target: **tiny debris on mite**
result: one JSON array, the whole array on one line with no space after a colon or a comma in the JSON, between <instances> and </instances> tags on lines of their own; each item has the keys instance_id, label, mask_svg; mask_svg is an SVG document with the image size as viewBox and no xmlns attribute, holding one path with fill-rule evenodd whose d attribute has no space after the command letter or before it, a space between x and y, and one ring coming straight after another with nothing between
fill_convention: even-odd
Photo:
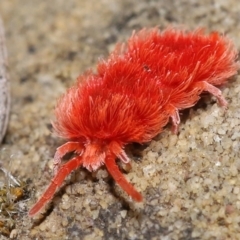
<instances>
[{"instance_id":1,"label":"tiny debris on mite","mask_svg":"<svg viewBox=\"0 0 240 240\"><path fill-rule=\"evenodd\" d=\"M216 32L205 34L203 29L198 29L194 31L188 31L171 28L161 31L156 28L142 30L133 34L125 44L119 44L107 59L99 61L96 73L89 71L77 78L76 84L72 87L59 99L55 111L56 119L53 123L53 127L58 136L68 141L57 149L54 158L54 177L44 193L29 212L29 216L34 216L50 201L57 189L62 183L67 175L81 166L91 171L95 171L104 164L110 174L121 188L136 201L142 201L142 195L128 182L120 171L116 163L117 158L125 164L130 164L130 160L124 150L125 145L134 142L142 143L148 142L155 136L161 132L163 127L171 120L173 127L173 132L177 133L180 121L179 110L192 107L199 100L201 92L208 92L216 97L220 106L227 107L227 102L217 87L225 83L229 78L235 74L240 67L237 61L237 52L230 39ZM62 157L68 152L75 152L75 156L65 164L61 164Z\"/></svg>"}]
</instances>

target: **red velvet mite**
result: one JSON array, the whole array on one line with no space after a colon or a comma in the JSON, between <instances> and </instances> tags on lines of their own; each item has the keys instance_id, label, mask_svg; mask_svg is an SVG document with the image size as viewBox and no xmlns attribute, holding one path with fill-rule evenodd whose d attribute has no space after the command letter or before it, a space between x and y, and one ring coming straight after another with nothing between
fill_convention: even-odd
<instances>
[{"instance_id":1,"label":"red velvet mite","mask_svg":"<svg viewBox=\"0 0 240 240\"><path fill-rule=\"evenodd\" d=\"M170 28L163 31L154 28L149 30L144 29L132 35L126 44L119 44L106 60L99 61L96 73L89 71L77 78L76 84L67 91L58 101L55 111L56 119L53 123L53 128L58 136L68 141L57 149L54 158L54 171L55 175L45 192L28 213L31 217L38 213L50 200L67 175L81 166L86 168L90 171L95 171L104 164L110 174L122 189L136 201L142 201L142 195L128 182L120 171L116 163L116 158L129 165L130 161L124 150L125 145L134 142L142 143L147 142L161 132L163 128L171 118L173 125L173 132L177 132L180 121L179 110L191 107L198 101L202 92L208 92L215 96L220 106L226 107L227 103L220 90L216 87L225 83L227 79L235 74L240 67L237 61L237 52L230 39L215 32L206 35L201 28L191 32ZM61 164L62 157L69 152L75 152L75 156L65 164Z\"/></svg>"}]
</instances>

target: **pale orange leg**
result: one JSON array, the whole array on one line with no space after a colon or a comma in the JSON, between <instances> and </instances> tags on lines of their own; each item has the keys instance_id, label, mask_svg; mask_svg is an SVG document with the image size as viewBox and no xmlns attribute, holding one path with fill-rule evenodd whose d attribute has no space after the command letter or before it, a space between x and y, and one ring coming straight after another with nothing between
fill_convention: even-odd
<instances>
[{"instance_id":1,"label":"pale orange leg","mask_svg":"<svg viewBox=\"0 0 240 240\"><path fill-rule=\"evenodd\" d=\"M172 109L168 109L170 110L170 116L172 120L172 133L177 134L178 132L180 122L180 118L178 109L173 106L169 107L171 106L168 107Z\"/></svg>"},{"instance_id":2,"label":"pale orange leg","mask_svg":"<svg viewBox=\"0 0 240 240\"><path fill-rule=\"evenodd\" d=\"M61 165L61 160L64 156L65 155L70 152L77 152L79 156L80 155L83 148L82 144L81 144L78 142L68 142L57 148L54 157L54 163L53 161L54 166L53 169L54 175L56 175Z\"/></svg>"},{"instance_id":3,"label":"pale orange leg","mask_svg":"<svg viewBox=\"0 0 240 240\"><path fill-rule=\"evenodd\" d=\"M225 108L226 108L228 104L227 103L226 99L223 96L221 90L205 81L201 81L203 82L197 82L194 86L194 88L197 88L203 90L201 91L206 91L210 93L217 98L219 105Z\"/></svg>"},{"instance_id":4,"label":"pale orange leg","mask_svg":"<svg viewBox=\"0 0 240 240\"><path fill-rule=\"evenodd\" d=\"M68 175L72 172L70 171L76 170L82 163L82 157L78 156L72 159L68 162L61 166L57 174L51 181L51 183L43 194L37 202L30 210L28 214L31 218L32 217L38 213L51 199L59 186L60 186L66 177Z\"/></svg>"},{"instance_id":5,"label":"pale orange leg","mask_svg":"<svg viewBox=\"0 0 240 240\"><path fill-rule=\"evenodd\" d=\"M130 162L130 160L127 155L123 149L123 146L117 142L113 141L109 147L109 148L111 151L113 153L124 163L126 164Z\"/></svg>"},{"instance_id":6,"label":"pale orange leg","mask_svg":"<svg viewBox=\"0 0 240 240\"><path fill-rule=\"evenodd\" d=\"M109 153L106 157L105 161L106 167L109 172L114 179L127 194L131 196L134 200L139 202L142 201L142 195L138 192L135 189L125 178L123 174L120 171L115 161L115 155Z\"/></svg>"}]
</instances>

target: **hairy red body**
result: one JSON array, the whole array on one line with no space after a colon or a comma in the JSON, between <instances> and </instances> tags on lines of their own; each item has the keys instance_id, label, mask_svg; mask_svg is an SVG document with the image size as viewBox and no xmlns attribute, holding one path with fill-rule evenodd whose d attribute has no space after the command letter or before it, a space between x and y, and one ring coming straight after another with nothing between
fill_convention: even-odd
<instances>
[{"instance_id":1,"label":"hairy red body","mask_svg":"<svg viewBox=\"0 0 240 240\"><path fill-rule=\"evenodd\" d=\"M69 173L81 166L93 171L104 165L115 180L134 200L141 201L142 197L125 178L116 165L117 158L127 164L130 160L124 151L124 145L133 142L143 143L149 141L158 134L171 118L173 125L173 131L176 132L180 121L179 110L193 106L199 99L203 91L209 92L217 98L221 106L226 107L227 103L220 91L216 86L224 84L228 78L235 74L239 68L239 64L236 60L237 52L229 39L216 33L205 35L201 29L191 32L169 28L161 33L157 28L145 30L133 34L126 44L119 44L107 60L103 60L98 63L97 73L88 72L78 78L76 85L69 89L58 102L55 112L56 120L53 124L56 134L69 141L57 149L54 159L55 166L54 170L55 176L46 191L29 212L30 217L36 215L53 196L55 192ZM61 159L67 152L75 152L77 156L61 166Z\"/></svg>"}]
</instances>

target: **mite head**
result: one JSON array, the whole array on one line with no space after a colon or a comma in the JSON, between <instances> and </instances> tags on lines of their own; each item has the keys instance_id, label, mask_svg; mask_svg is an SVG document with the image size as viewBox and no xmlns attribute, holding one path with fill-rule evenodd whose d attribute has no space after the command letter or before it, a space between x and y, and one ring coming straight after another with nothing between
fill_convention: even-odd
<instances>
[{"instance_id":1,"label":"mite head","mask_svg":"<svg viewBox=\"0 0 240 240\"><path fill-rule=\"evenodd\" d=\"M82 166L84 167L90 171L95 171L100 167L105 164L106 157L110 155L121 160L122 162L126 164L130 162L130 160L123 149L123 146L119 143L115 141L109 142L103 142L99 140L94 140L96 141L88 141L88 142L84 144L84 147L82 155Z\"/></svg>"},{"instance_id":2,"label":"mite head","mask_svg":"<svg viewBox=\"0 0 240 240\"><path fill-rule=\"evenodd\" d=\"M99 167L103 165L106 157L106 153L107 147L106 145L96 141L94 142L86 142L88 143L84 144L84 148L82 156L82 166L89 170L90 171L94 171L98 169Z\"/></svg>"}]
</instances>

